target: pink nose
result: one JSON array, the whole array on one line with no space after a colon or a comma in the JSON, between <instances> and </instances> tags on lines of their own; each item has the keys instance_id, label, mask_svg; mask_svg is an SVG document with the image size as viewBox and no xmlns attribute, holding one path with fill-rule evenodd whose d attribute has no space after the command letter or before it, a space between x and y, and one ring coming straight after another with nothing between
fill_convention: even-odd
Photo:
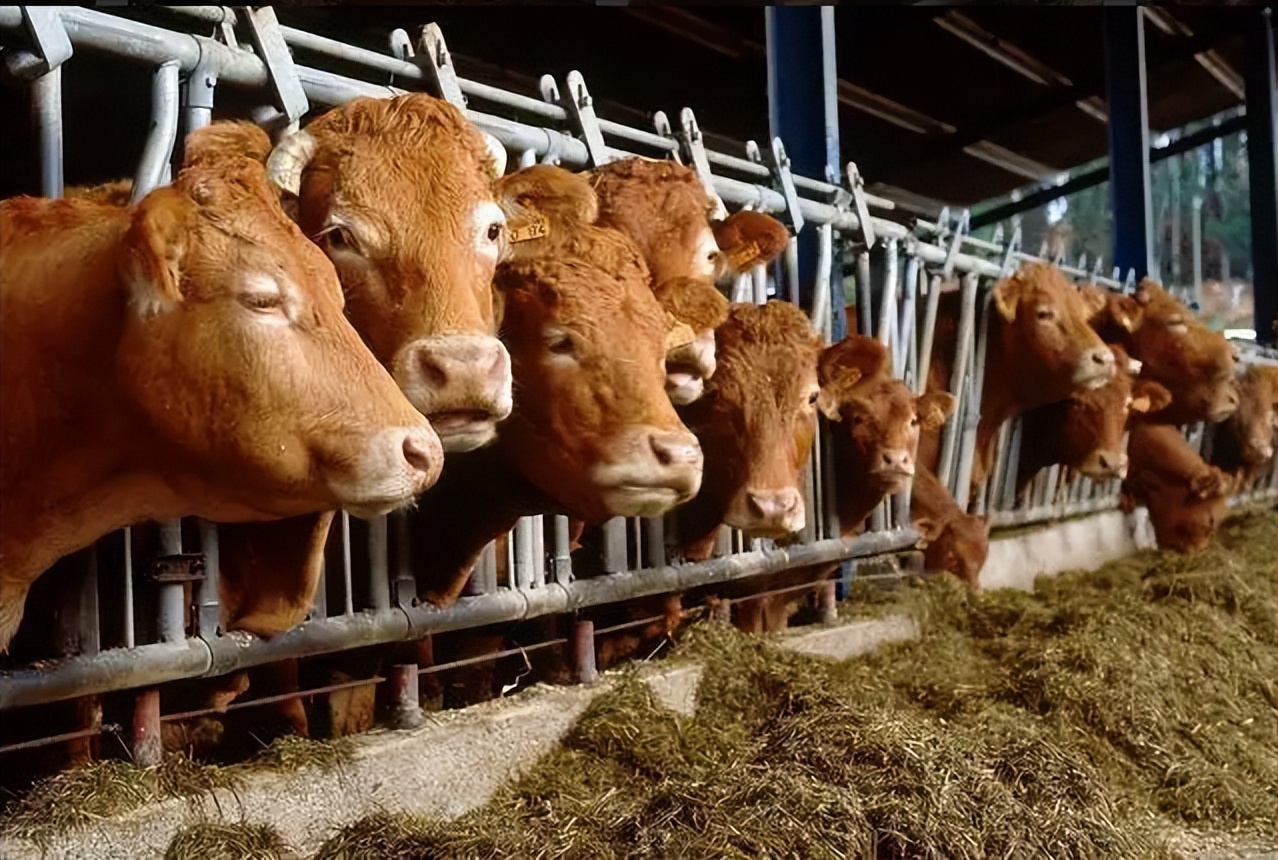
<instances>
[{"instance_id":1,"label":"pink nose","mask_svg":"<svg viewBox=\"0 0 1278 860\"><path fill-rule=\"evenodd\" d=\"M881 452L879 468L884 471L890 471L912 476L915 471L913 454L908 451L900 449L888 449Z\"/></svg>"},{"instance_id":2,"label":"pink nose","mask_svg":"<svg viewBox=\"0 0 1278 860\"><path fill-rule=\"evenodd\" d=\"M508 353L496 339L484 338L453 343L446 341L437 346L422 348L419 353L419 364L423 380L438 392L441 400L451 390L467 388L484 398L496 400L504 388L509 388L511 371Z\"/></svg>"},{"instance_id":3,"label":"pink nose","mask_svg":"<svg viewBox=\"0 0 1278 860\"><path fill-rule=\"evenodd\" d=\"M651 434L649 441L651 449L659 465L664 467L675 466L692 466L701 469L703 462L703 454L696 437L685 431L675 432L664 432L658 431Z\"/></svg>"},{"instance_id":4,"label":"pink nose","mask_svg":"<svg viewBox=\"0 0 1278 860\"><path fill-rule=\"evenodd\" d=\"M439 471L440 445L436 439L436 435L427 431L409 431L405 437L402 446L404 457L410 466L427 476L435 475Z\"/></svg>"},{"instance_id":5,"label":"pink nose","mask_svg":"<svg viewBox=\"0 0 1278 860\"><path fill-rule=\"evenodd\" d=\"M755 491L747 491L747 497L751 512L764 521L779 521L792 514L801 502L800 493L794 488L787 488L779 490Z\"/></svg>"}]
</instances>

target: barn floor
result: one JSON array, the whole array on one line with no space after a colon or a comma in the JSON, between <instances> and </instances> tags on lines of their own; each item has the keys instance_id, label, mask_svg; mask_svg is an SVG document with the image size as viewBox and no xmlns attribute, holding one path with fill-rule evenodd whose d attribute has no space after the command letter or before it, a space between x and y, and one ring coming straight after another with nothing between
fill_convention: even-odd
<instances>
[{"instance_id":1,"label":"barn floor","mask_svg":"<svg viewBox=\"0 0 1278 860\"><path fill-rule=\"evenodd\" d=\"M1278 513L1266 511L1236 517L1209 550L1192 560L1151 551L1087 572L1042 579L1033 594L1001 590L975 599L949 582L931 581L872 596L876 609L909 609L920 621L923 637L843 663L807 657L717 626L692 630L680 650L705 665L695 716L683 717L656 704L649 688L633 679L594 701L558 750L485 806L448 823L380 816L352 826L321 849L320 858L487 856L554 857L1211 857L1274 856L1278 790Z\"/></svg>"},{"instance_id":2,"label":"barn floor","mask_svg":"<svg viewBox=\"0 0 1278 860\"><path fill-rule=\"evenodd\" d=\"M454 711L478 736L539 732L564 739L520 778L509 783L483 760L430 742L421 755L449 758L449 779L492 784L496 792L436 819L374 814L333 834L336 826L390 805L376 798L409 785L423 767L406 732L367 739L381 757L353 763L336 777L307 769L235 787L212 809L193 817L178 800L127 816L115 829L155 848L118 855L183 858L674 857L1176 857L1211 860L1278 856L1278 511L1236 516L1208 551L1190 560L1149 550L1090 572L1041 578L1034 593L1001 590L976 598L948 580L909 581L894 590L867 587L840 608L847 619L874 616L904 622L922 635L842 662L799 652L794 646L837 632L817 629L792 638L753 640L719 624L692 626L662 669L700 666L695 700L675 704L640 671L626 671L592 688L552 688L503 700L481 721ZM340 783L362 801L344 817L311 814L303 828L270 826L279 809L301 813L316 792L341 792ZM63 838L49 856L111 856L88 834ZM446 722L437 730L477 741Z\"/></svg>"}]
</instances>

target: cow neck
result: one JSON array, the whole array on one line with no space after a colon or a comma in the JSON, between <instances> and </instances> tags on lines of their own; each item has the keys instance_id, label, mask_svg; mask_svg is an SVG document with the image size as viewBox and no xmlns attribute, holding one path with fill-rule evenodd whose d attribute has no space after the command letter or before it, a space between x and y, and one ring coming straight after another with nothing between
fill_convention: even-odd
<instances>
[{"instance_id":1,"label":"cow neck","mask_svg":"<svg viewBox=\"0 0 1278 860\"><path fill-rule=\"evenodd\" d=\"M419 499L417 507L410 515L413 526L411 531L418 595L442 606L450 605L459 596L483 550L492 541L515 526L520 517L546 512L554 507L543 494L509 466L497 445L470 452L448 455L439 481Z\"/></svg>"},{"instance_id":2,"label":"cow neck","mask_svg":"<svg viewBox=\"0 0 1278 860\"><path fill-rule=\"evenodd\" d=\"M854 461L850 442L845 432L839 432L842 428L836 426L832 435L835 472L838 480L835 497L841 537L847 538L862 533L866 519L886 494L886 489Z\"/></svg>"},{"instance_id":3,"label":"cow neck","mask_svg":"<svg viewBox=\"0 0 1278 860\"><path fill-rule=\"evenodd\" d=\"M691 561L703 561L711 556L731 500L731 494L719 492L707 487L703 479L702 491L690 501L675 510L681 555Z\"/></svg>"}]
</instances>

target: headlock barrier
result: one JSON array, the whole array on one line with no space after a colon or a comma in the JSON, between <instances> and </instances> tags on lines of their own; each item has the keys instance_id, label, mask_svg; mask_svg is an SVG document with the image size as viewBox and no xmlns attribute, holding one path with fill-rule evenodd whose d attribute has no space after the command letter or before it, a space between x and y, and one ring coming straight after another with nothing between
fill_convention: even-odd
<instances>
[{"instance_id":1,"label":"headlock barrier","mask_svg":"<svg viewBox=\"0 0 1278 860\"><path fill-rule=\"evenodd\" d=\"M843 186L792 174L780 139L733 154L708 150L691 108L680 111L676 125L660 112L647 130L596 117L584 78L574 71L560 84L543 75L539 99L458 77L438 27L427 25L416 44L403 29L391 33L386 55L280 25L270 7L160 6L146 14L171 20L174 29L82 7L0 6L0 42L9 71L30 81L40 149L42 194L53 198L63 194L61 67L81 50L152 68L152 122L134 179L133 199L169 181L180 135L210 123L216 92L229 86L262 97L250 118L277 134L296 127L307 112L362 96L383 97L421 89L461 106L470 120L511 152L509 172L538 162L585 170L630 155L675 159L694 168L728 208L780 213L793 230L817 231L819 252L813 306L804 309L829 342L846 280L834 261L851 261L857 332L880 339L890 350L893 372L919 394L925 389L942 291L958 289L960 306L949 390L958 397L958 409L943 427L937 474L961 505L998 528L1041 523L1117 508L1120 480L1097 482L1055 466L1042 471L1019 493L1016 470L1023 433L1019 419L1000 427L988 476L970 491L994 283L1038 256L1022 250L1019 228L988 242L970 234L967 214L905 224L869 213L891 211L893 204L866 192L855 164L847 164ZM883 502L871 516L869 530L854 538L840 538L829 428L824 419L808 465L806 526L797 541L783 547L724 527L714 559L684 564L671 550L664 519L614 519L598 531L598 558L583 566L570 553L569 520L554 514L526 517L505 537L487 546L465 596L446 611L417 601L407 538L412 514L398 513L365 522L340 513L331 532L316 603L304 624L268 640L219 630L217 526L201 520L163 523L157 557L143 557L129 528L81 553L57 616L63 649L44 661L0 669L0 711L220 674L277 661L421 639L427 635L555 614L821 563L845 562L845 578L859 559L911 550L920 537L910 524L910 487ZM800 296L795 239L770 273L761 265L731 288L734 301L757 303ZM1083 261L1054 261L1069 278L1130 293L1133 280ZM1273 465L1245 498L1272 497L1278 489ZM1276 363L1271 353L1245 348L1246 362ZM158 697L141 694L138 705L158 718ZM1190 427L1190 440L1201 446L1210 434ZM103 580L119 598L99 601ZM335 64L359 77L327 71Z\"/></svg>"}]
</instances>

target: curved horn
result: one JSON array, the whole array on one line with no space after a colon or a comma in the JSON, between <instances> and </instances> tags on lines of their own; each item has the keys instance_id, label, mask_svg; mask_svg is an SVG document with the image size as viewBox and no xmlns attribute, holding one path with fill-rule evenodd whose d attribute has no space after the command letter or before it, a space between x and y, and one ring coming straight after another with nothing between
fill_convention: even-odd
<instances>
[{"instance_id":1,"label":"curved horn","mask_svg":"<svg viewBox=\"0 0 1278 860\"><path fill-rule=\"evenodd\" d=\"M485 132L484 136L490 154L496 163L496 175L499 177L504 176L507 163L507 152L505 146L494 136Z\"/></svg>"},{"instance_id":2,"label":"curved horn","mask_svg":"<svg viewBox=\"0 0 1278 860\"><path fill-rule=\"evenodd\" d=\"M295 195L300 194L300 187L302 172L313 156L317 147L317 142L305 129L286 136L271 152L266 161L268 177L279 186Z\"/></svg>"}]
</instances>

